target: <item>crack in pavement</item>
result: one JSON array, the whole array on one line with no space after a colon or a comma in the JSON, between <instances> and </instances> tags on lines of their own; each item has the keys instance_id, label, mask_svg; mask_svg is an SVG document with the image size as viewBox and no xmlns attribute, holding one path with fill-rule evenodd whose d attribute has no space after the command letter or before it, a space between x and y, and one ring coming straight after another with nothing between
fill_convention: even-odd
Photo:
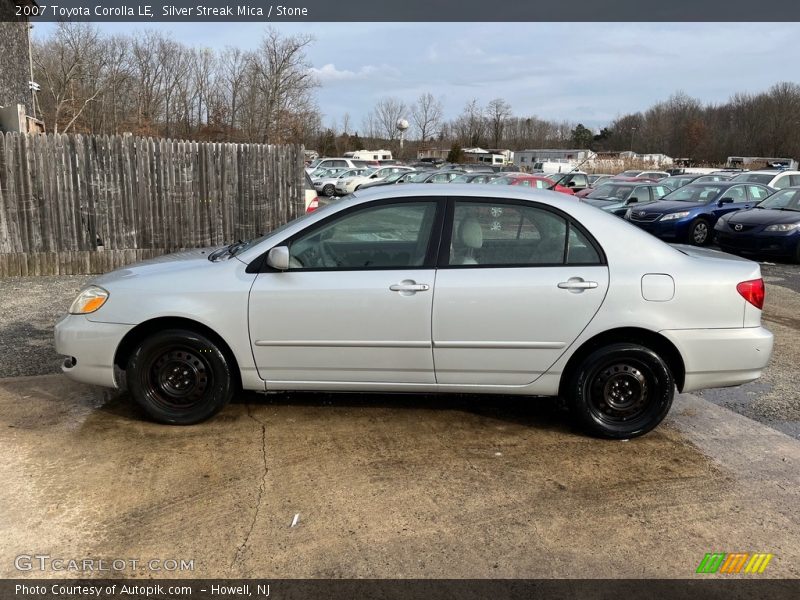
<instances>
[{"instance_id":1,"label":"crack in pavement","mask_svg":"<svg viewBox=\"0 0 800 600\"><path fill-rule=\"evenodd\" d=\"M252 521L243 541L237 548L237 550L229 569L233 569L242 559L256 524L260 511L262 500L266 485L266 479L268 472L266 445L266 424L254 416L251 411L251 406L247 402L246 409L248 417L260 425L261 433L261 451L262 455L263 471L259 487Z\"/></svg>"}]
</instances>

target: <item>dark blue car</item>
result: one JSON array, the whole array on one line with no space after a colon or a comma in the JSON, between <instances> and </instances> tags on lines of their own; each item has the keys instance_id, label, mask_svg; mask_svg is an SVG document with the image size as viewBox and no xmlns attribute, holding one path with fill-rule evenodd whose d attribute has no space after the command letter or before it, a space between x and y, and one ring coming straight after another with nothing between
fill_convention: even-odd
<instances>
[{"instance_id":1,"label":"dark blue car","mask_svg":"<svg viewBox=\"0 0 800 600\"><path fill-rule=\"evenodd\" d=\"M773 190L763 185L749 183L714 182L698 184L688 184L665 196L660 200L649 204L640 208L636 207L628 209L625 214L625 219L665 241L690 244L701 246L711 242L715 224L722 215L739 210L751 208L771 194Z\"/></svg>"},{"instance_id":2,"label":"dark blue car","mask_svg":"<svg viewBox=\"0 0 800 600\"><path fill-rule=\"evenodd\" d=\"M736 254L748 254L783 257L788 257L800 263L800 187L792 187L775 193L752 209L739 211L719 219L715 228L717 241L722 250Z\"/></svg>"}]
</instances>

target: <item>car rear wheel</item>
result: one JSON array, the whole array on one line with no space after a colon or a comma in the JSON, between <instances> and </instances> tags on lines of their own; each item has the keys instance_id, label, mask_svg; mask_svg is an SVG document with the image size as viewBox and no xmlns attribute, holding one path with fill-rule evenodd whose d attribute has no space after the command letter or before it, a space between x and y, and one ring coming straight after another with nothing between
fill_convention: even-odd
<instances>
[{"instance_id":1,"label":"car rear wheel","mask_svg":"<svg viewBox=\"0 0 800 600\"><path fill-rule=\"evenodd\" d=\"M325 195L329 197L333 196L335 192L335 188L333 184L328 184L324 186L323 191L324 195Z\"/></svg>"},{"instance_id":2,"label":"car rear wheel","mask_svg":"<svg viewBox=\"0 0 800 600\"><path fill-rule=\"evenodd\" d=\"M599 348L586 357L577 367L567 389L567 403L571 412L583 429L592 435L613 439L628 439L648 433L661 422L671 407L675 388L674 379L669 368L659 355L647 348L636 344L618 343Z\"/></svg>"},{"instance_id":3,"label":"car rear wheel","mask_svg":"<svg viewBox=\"0 0 800 600\"><path fill-rule=\"evenodd\" d=\"M128 362L126 373L129 391L136 402L155 420L162 423L181 425L190 425L206 420L221 410L232 398L235 388L231 362L217 345L206 336L189 330L169 329L157 333L145 339L135 348Z\"/></svg>"},{"instance_id":4,"label":"car rear wheel","mask_svg":"<svg viewBox=\"0 0 800 600\"><path fill-rule=\"evenodd\" d=\"M711 236L710 233L711 229L707 220L699 218L691 223L689 240L692 245L701 246L707 245L710 241Z\"/></svg>"}]
</instances>

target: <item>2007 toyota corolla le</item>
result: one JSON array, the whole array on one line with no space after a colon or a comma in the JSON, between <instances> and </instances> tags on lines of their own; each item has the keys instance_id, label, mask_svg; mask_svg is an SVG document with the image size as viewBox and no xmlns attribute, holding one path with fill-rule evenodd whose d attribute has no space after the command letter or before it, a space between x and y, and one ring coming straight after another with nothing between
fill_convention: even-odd
<instances>
[{"instance_id":1,"label":"2007 toyota corolla le","mask_svg":"<svg viewBox=\"0 0 800 600\"><path fill-rule=\"evenodd\" d=\"M257 239L215 250L170 255L105 274L83 290L55 329L56 349L67 356L62 370L76 380L115 388L125 382L133 398L158 422L189 425L211 417L227 404L238 390L309 390L462 392L563 397L581 425L592 434L624 439L649 432L666 416L675 392L741 384L758 378L772 351L772 334L760 325L764 289L759 264L711 250L673 247L610 214L552 192L477 185L410 185L358 192Z\"/></svg>"}]
</instances>

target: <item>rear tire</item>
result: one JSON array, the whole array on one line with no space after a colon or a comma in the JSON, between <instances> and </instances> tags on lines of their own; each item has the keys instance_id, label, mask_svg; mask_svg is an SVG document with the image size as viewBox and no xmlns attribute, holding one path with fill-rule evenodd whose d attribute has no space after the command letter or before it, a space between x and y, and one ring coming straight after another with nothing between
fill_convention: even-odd
<instances>
[{"instance_id":1,"label":"rear tire","mask_svg":"<svg viewBox=\"0 0 800 600\"><path fill-rule=\"evenodd\" d=\"M129 391L136 402L155 420L162 423L177 425L187 425L199 423L218 413L232 398L235 390L232 362L214 342L204 335L189 330L169 329L157 333L143 340L134 350L128 362L126 373Z\"/></svg>"},{"instance_id":2,"label":"rear tire","mask_svg":"<svg viewBox=\"0 0 800 600\"><path fill-rule=\"evenodd\" d=\"M711 240L711 228L708 221L702 218L697 218L691 223L690 227L689 240L690 244L697 246L705 246L709 244Z\"/></svg>"},{"instance_id":3,"label":"rear tire","mask_svg":"<svg viewBox=\"0 0 800 600\"><path fill-rule=\"evenodd\" d=\"M591 435L611 439L628 439L640 436L652 430L664 419L670 408L674 397L675 383L669 368L659 355L644 346L627 343L617 343L596 349L577 366L567 387L566 400L571 413L581 427Z\"/></svg>"}]
</instances>

